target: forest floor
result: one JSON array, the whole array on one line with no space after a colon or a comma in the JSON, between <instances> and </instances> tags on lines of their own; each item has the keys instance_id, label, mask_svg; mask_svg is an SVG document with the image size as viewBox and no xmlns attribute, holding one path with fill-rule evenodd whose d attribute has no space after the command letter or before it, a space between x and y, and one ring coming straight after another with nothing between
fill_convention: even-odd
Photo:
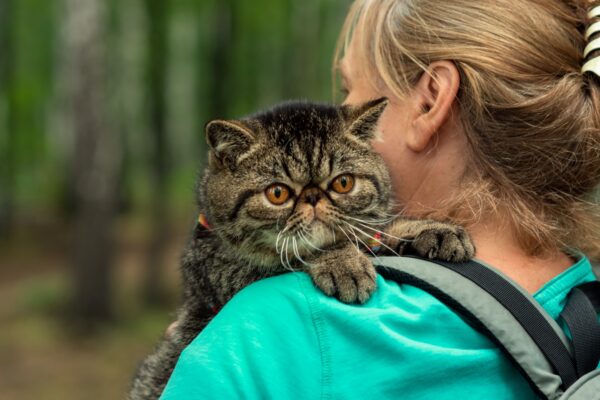
<instances>
[{"instance_id":1,"label":"forest floor","mask_svg":"<svg viewBox=\"0 0 600 400\"><path fill-rule=\"evenodd\" d=\"M140 297L145 261L145 230L133 221L121 221L117 227L117 249L113 275L113 302L115 313L114 320L104 325L92 336L76 335L68 326L64 312L69 296L70 240L58 230L47 226L14 235L8 243L0 244L0 399L15 400L105 400L124 399L131 378L140 359L151 350L173 317L178 291L178 259L186 238L186 225L182 223L166 245L167 253L165 258L164 279L167 298L163 308L147 309L141 305Z\"/></svg>"}]
</instances>

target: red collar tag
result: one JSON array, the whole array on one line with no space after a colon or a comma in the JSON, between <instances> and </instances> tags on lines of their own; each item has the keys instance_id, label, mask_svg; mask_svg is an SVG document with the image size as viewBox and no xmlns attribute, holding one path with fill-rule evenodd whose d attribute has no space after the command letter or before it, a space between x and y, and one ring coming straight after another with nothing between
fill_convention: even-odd
<instances>
[{"instance_id":1,"label":"red collar tag","mask_svg":"<svg viewBox=\"0 0 600 400\"><path fill-rule=\"evenodd\" d=\"M194 230L194 234L196 238L204 238L209 237L212 233L212 228L208 222L208 221L205 214L204 213L200 213L198 219L197 224Z\"/></svg>"},{"instance_id":2,"label":"red collar tag","mask_svg":"<svg viewBox=\"0 0 600 400\"><path fill-rule=\"evenodd\" d=\"M378 231L373 237L368 240L368 247L371 252L376 253L381 249L382 239L382 234Z\"/></svg>"},{"instance_id":3,"label":"red collar tag","mask_svg":"<svg viewBox=\"0 0 600 400\"><path fill-rule=\"evenodd\" d=\"M212 230L212 229L204 213L200 213L198 219L198 223L202 226L208 230Z\"/></svg>"}]
</instances>

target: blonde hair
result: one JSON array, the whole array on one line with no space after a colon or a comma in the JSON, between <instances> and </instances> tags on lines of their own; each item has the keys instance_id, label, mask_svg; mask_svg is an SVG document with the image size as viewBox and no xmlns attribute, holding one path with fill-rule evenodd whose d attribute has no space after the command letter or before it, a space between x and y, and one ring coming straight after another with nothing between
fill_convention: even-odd
<instances>
[{"instance_id":1,"label":"blonde hair","mask_svg":"<svg viewBox=\"0 0 600 400\"><path fill-rule=\"evenodd\" d=\"M526 251L535 256L557 248L573 248L585 251L593 258L600 255L600 214L594 200L594 191L600 181L600 80L595 74L581 74L586 16L590 4L585 1L530 0L356 0L352 6L341 33L335 65L352 39L354 57L365 65L358 66L375 87L384 87L398 97L404 97L432 61L452 60L462 77L458 97L460 116L470 147L465 150L469 165L460 190L444 203L445 217L460 223L473 223L485 212L504 217Z\"/></svg>"}]
</instances>

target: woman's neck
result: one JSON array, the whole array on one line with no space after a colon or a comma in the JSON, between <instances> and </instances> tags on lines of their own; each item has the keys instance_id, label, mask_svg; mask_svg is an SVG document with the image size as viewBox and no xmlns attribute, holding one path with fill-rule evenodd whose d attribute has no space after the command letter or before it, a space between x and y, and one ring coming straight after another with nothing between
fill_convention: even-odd
<instances>
[{"instance_id":1,"label":"woman's neck","mask_svg":"<svg viewBox=\"0 0 600 400\"><path fill-rule=\"evenodd\" d=\"M510 229L498 228L498 225L480 223L473 227L469 231L477 249L476 257L501 271L519 284L530 293L535 293L547 282L570 267L575 261L559 250L548 252L542 256L531 256L524 251Z\"/></svg>"}]
</instances>

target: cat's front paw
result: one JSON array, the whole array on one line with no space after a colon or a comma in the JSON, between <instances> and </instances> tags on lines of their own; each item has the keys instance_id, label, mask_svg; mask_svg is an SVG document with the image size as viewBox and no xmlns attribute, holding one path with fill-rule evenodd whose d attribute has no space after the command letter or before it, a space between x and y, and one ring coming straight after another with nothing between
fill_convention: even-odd
<instances>
[{"instance_id":1,"label":"cat's front paw","mask_svg":"<svg viewBox=\"0 0 600 400\"><path fill-rule=\"evenodd\" d=\"M475 253L475 248L468 234L463 227L440 223L440 225L434 228L424 230L417 235L409 245L420 255L432 259L437 259L452 262L463 262L472 258Z\"/></svg>"},{"instance_id":2,"label":"cat's front paw","mask_svg":"<svg viewBox=\"0 0 600 400\"><path fill-rule=\"evenodd\" d=\"M333 296L346 303L365 303L376 289L376 272L371 262L365 255L351 251L337 258L329 257L323 259L316 262L308 271L315 285L328 295Z\"/></svg>"}]
</instances>

